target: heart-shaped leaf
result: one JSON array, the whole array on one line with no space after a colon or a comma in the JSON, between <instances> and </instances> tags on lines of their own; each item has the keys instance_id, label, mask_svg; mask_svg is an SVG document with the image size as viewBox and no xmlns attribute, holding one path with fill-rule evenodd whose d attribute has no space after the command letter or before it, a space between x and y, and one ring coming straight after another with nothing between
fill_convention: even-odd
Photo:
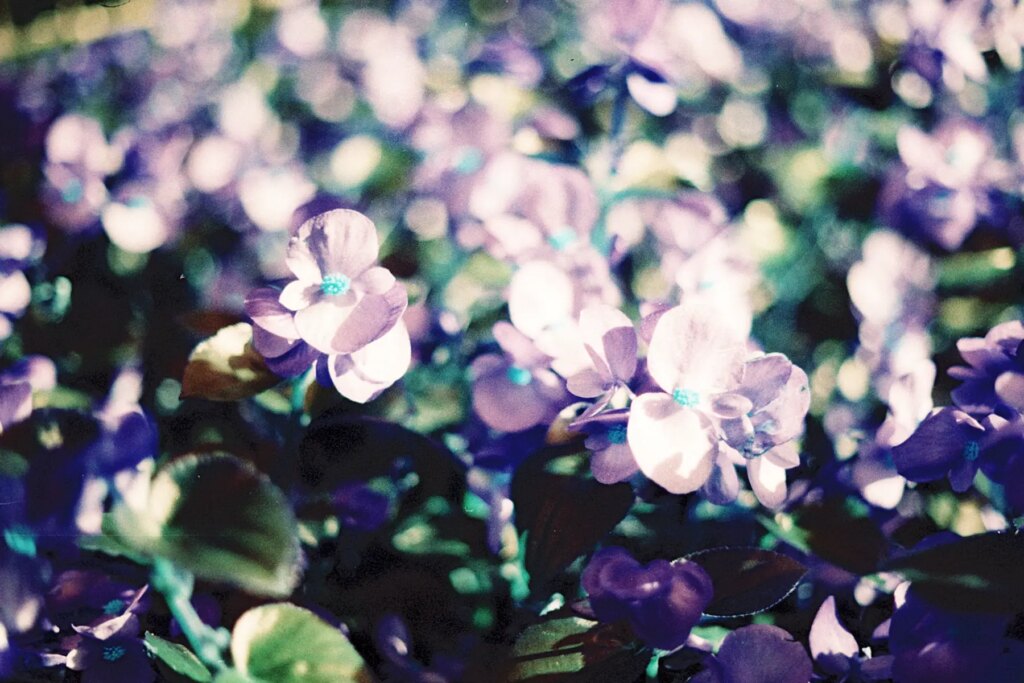
<instances>
[{"instance_id":1,"label":"heart-shaped leaf","mask_svg":"<svg viewBox=\"0 0 1024 683\"><path fill-rule=\"evenodd\" d=\"M230 649L234 665L241 674L254 681L273 683L371 683L374 679L359 654L341 631L331 626L309 611L288 603L267 604L247 611L239 618L233 629Z\"/></svg>"},{"instance_id":2,"label":"heart-shaped leaf","mask_svg":"<svg viewBox=\"0 0 1024 683\"><path fill-rule=\"evenodd\" d=\"M200 683L207 683L213 679L210 672L195 655L189 649L182 645L168 641L150 632L146 632L144 639L147 647L154 656L175 672Z\"/></svg>"},{"instance_id":3,"label":"heart-shaped leaf","mask_svg":"<svg viewBox=\"0 0 1024 683\"><path fill-rule=\"evenodd\" d=\"M295 518L281 491L248 463L229 455L189 455L174 461L154 475L147 499L137 507L124 503L115 508L112 520L117 536L131 548L145 555L162 557L203 579L233 584L254 593L273 596L288 596L297 584L302 563Z\"/></svg>"},{"instance_id":4,"label":"heart-shaped leaf","mask_svg":"<svg viewBox=\"0 0 1024 683\"><path fill-rule=\"evenodd\" d=\"M705 610L705 614L718 617L730 617L754 614L769 609L789 595L807 571L806 567L792 558L774 552L751 547L722 547L697 552L686 556L687 560L697 563L706 571L712 580L714 592L712 601Z\"/></svg>"},{"instance_id":5,"label":"heart-shaped leaf","mask_svg":"<svg viewBox=\"0 0 1024 683\"><path fill-rule=\"evenodd\" d=\"M518 469L512 484L511 496L515 505L517 526L520 532L527 532L524 563L531 577L531 584L534 590L556 576L575 559L588 551L623 519L635 501L631 486L626 483L606 485L579 475L554 472L548 467L565 458L581 458L571 447L546 448L531 456Z\"/></svg>"},{"instance_id":6,"label":"heart-shaped leaf","mask_svg":"<svg viewBox=\"0 0 1024 683\"><path fill-rule=\"evenodd\" d=\"M281 379L270 371L263 359L252 347L252 327L246 323L237 323L221 329L213 336L199 343L191 353L183 376L181 398L196 397L220 401L234 401L253 396L279 383Z\"/></svg>"},{"instance_id":7,"label":"heart-shaped leaf","mask_svg":"<svg viewBox=\"0 0 1024 683\"><path fill-rule=\"evenodd\" d=\"M601 624L577 617L564 617L549 620L529 627L520 635L514 647L510 671L500 680L551 682L598 683L604 681L620 681L624 683L635 680L644 672L649 659L642 650L630 641L630 634L616 625Z\"/></svg>"},{"instance_id":8,"label":"heart-shaped leaf","mask_svg":"<svg viewBox=\"0 0 1024 683\"><path fill-rule=\"evenodd\" d=\"M891 560L884 565L885 570L899 572L912 581L915 594L941 607L960 612L1012 614L1024 610L1024 584L1021 580L1021 569L1024 565L1024 536L1010 533L987 533L967 537L913 552Z\"/></svg>"}]
</instances>

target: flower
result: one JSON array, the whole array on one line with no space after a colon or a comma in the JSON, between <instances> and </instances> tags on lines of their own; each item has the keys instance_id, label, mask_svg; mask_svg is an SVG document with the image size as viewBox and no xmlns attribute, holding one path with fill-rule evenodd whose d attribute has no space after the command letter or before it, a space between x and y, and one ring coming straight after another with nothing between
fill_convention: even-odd
<instances>
[{"instance_id":1,"label":"flower","mask_svg":"<svg viewBox=\"0 0 1024 683\"><path fill-rule=\"evenodd\" d=\"M889 679L891 675L892 657L887 655L872 657L862 655L855 638L840 622L836 613L835 600L833 596L829 596L822 604L817 613L811 626L809 637L810 651L815 662L822 671L829 675L838 676L848 681L877 681Z\"/></svg>"},{"instance_id":2,"label":"flower","mask_svg":"<svg viewBox=\"0 0 1024 683\"><path fill-rule=\"evenodd\" d=\"M287 264L297 279L286 285L279 296L280 303L294 314L294 323L298 337L323 354L350 354L385 335L398 321L407 306L406 290L387 269L374 265L378 254L378 242L374 224L359 212L346 209L338 209L315 216L301 225L290 240L287 256Z\"/></svg>"},{"instance_id":3,"label":"flower","mask_svg":"<svg viewBox=\"0 0 1024 683\"><path fill-rule=\"evenodd\" d=\"M1024 325L1019 321L1011 321L994 326L983 338L962 338L957 343L957 348L969 365L950 368L949 375L964 382L950 393L953 400L962 410L979 416L999 411L1007 417L1024 412L1024 355L1019 354L1019 349L1024 340Z\"/></svg>"},{"instance_id":4,"label":"flower","mask_svg":"<svg viewBox=\"0 0 1024 683\"><path fill-rule=\"evenodd\" d=\"M582 584L588 595L592 610L601 622L627 621L640 640L651 646L663 649L673 649L685 643L691 630L697 623L712 597L712 585L710 577L698 564L684 560L670 562L660 559L643 566L623 548L609 547L596 552L582 573Z\"/></svg>"},{"instance_id":5,"label":"flower","mask_svg":"<svg viewBox=\"0 0 1024 683\"><path fill-rule=\"evenodd\" d=\"M579 319L579 331L592 365L567 378L567 387L570 393L583 398L598 398L585 414L592 414L601 410L611 399L617 389L626 385L635 373L637 364L637 337L632 323L627 316L617 309L606 305L592 305L582 310Z\"/></svg>"}]
</instances>

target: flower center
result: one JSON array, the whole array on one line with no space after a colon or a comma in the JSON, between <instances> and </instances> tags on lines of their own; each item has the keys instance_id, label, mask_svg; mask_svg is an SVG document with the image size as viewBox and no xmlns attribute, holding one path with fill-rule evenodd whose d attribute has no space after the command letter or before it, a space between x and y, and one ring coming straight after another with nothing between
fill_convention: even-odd
<instances>
[{"instance_id":1,"label":"flower center","mask_svg":"<svg viewBox=\"0 0 1024 683\"><path fill-rule=\"evenodd\" d=\"M572 244L577 240L577 234L572 228L567 226L549 236L548 241L554 249L559 251L563 250Z\"/></svg>"},{"instance_id":2,"label":"flower center","mask_svg":"<svg viewBox=\"0 0 1024 683\"><path fill-rule=\"evenodd\" d=\"M125 606L125 601L118 599L113 599L104 605L103 610L104 614L111 615L121 612Z\"/></svg>"},{"instance_id":3,"label":"flower center","mask_svg":"<svg viewBox=\"0 0 1024 683\"><path fill-rule=\"evenodd\" d=\"M454 162L454 169L457 173L465 175L472 173L478 170L483 166L484 160L484 155L480 150L474 147L467 146L461 148L457 153Z\"/></svg>"},{"instance_id":4,"label":"flower center","mask_svg":"<svg viewBox=\"0 0 1024 683\"><path fill-rule=\"evenodd\" d=\"M105 661L112 662L116 661L125 655L126 651L124 647L120 646L108 646L103 649L102 657Z\"/></svg>"},{"instance_id":5,"label":"flower center","mask_svg":"<svg viewBox=\"0 0 1024 683\"><path fill-rule=\"evenodd\" d=\"M529 370L512 364L507 371L507 378L514 384L520 386L526 386L530 384L532 378Z\"/></svg>"},{"instance_id":6,"label":"flower center","mask_svg":"<svg viewBox=\"0 0 1024 683\"><path fill-rule=\"evenodd\" d=\"M963 457L968 461L974 461L979 457L980 451L980 447L977 441L972 440L966 443L963 449Z\"/></svg>"},{"instance_id":7,"label":"flower center","mask_svg":"<svg viewBox=\"0 0 1024 683\"><path fill-rule=\"evenodd\" d=\"M627 438L627 430L625 426L621 425L615 425L610 428L607 434L607 437L610 443L615 444L621 444L625 442Z\"/></svg>"},{"instance_id":8,"label":"flower center","mask_svg":"<svg viewBox=\"0 0 1024 683\"><path fill-rule=\"evenodd\" d=\"M84 189L81 182L77 179L72 179L64 187L61 192L61 197L64 202L72 204L78 203L84 197Z\"/></svg>"},{"instance_id":9,"label":"flower center","mask_svg":"<svg viewBox=\"0 0 1024 683\"><path fill-rule=\"evenodd\" d=\"M342 274L330 274L324 276L320 287L322 293L328 296L336 296L345 294L350 289L351 283L350 279L346 276Z\"/></svg>"},{"instance_id":10,"label":"flower center","mask_svg":"<svg viewBox=\"0 0 1024 683\"><path fill-rule=\"evenodd\" d=\"M691 407L697 405L700 399L699 393L690 389L678 388L673 391L672 396L673 400L680 405L686 407Z\"/></svg>"},{"instance_id":11,"label":"flower center","mask_svg":"<svg viewBox=\"0 0 1024 683\"><path fill-rule=\"evenodd\" d=\"M16 525L10 528L4 529L3 538L7 545L13 552L30 557L35 557L37 550L34 537L31 531L27 528L20 525Z\"/></svg>"}]
</instances>

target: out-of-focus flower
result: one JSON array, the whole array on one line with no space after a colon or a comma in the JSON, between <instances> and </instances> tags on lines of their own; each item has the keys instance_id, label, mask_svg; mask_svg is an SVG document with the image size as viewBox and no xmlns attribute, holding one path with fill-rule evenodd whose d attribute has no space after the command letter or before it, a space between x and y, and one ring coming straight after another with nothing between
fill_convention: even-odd
<instances>
[{"instance_id":1,"label":"out-of-focus flower","mask_svg":"<svg viewBox=\"0 0 1024 683\"><path fill-rule=\"evenodd\" d=\"M968 365L951 367L949 375L964 382L951 392L952 399L962 410L980 416L996 412L1008 417L1024 412L1024 355L1020 354L1020 348L1024 340L1024 325L1019 321L1011 321L994 326L983 338L962 338L957 343L957 348Z\"/></svg>"},{"instance_id":2,"label":"out-of-focus flower","mask_svg":"<svg viewBox=\"0 0 1024 683\"><path fill-rule=\"evenodd\" d=\"M698 564L684 560L675 561L655 560L644 567L623 548L609 547L596 552L582 573L581 581L595 616L602 622L626 621L640 640L651 646L663 649L673 649L685 643L691 630L698 622L703 611L711 601L713 589L710 577Z\"/></svg>"},{"instance_id":3,"label":"out-of-focus flower","mask_svg":"<svg viewBox=\"0 0 1024 683\"><path fill-rule=\"evenodd\" d=\"M471 368L473 379L472 400L474 409L483 421L492 428L509 432L522 431L552 420L568 402L563 380L549 369L551 358L540 351L531 340L509 323L499 322L494 325L493 335L504 353L482 355L473 361Z\"/></svg>"}]
</instances>

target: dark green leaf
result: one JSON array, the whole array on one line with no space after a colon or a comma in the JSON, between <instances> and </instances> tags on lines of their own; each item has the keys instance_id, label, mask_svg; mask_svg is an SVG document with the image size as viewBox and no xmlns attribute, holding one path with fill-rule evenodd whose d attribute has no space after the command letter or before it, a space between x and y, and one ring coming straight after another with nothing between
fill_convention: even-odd
<instances>
[{"instance_id":1,"label":"dark green leaf","mask_svg":"<svg viewBox=\"0 0 1024 683\"><path fill-rule=\"evenodd\" d=\"M899 572L913 582L912 587L915 594L941 607L955 611L986 613L1014 613L1024 610L1024 584L1021 580L1021 569L1024 565L1024 536L1008 533L987 533L964 538L907 554L889 561L884 566L885 570Z\"/></svg>"},{"instance_id":2,"label":"dark green leaf","mask_svg":"<svg viewBox=\"0 0 1024 683\"><path fill-rule=\"evenodd\" d=\"M241 674L253 679L278 683L370 683L374 679L359 654L340 630L329 625L309 611L288 603L268 604L249 610L240 617L234 626L230 649L234 664Z\"/></svg>"},{"instance_id":3,"label":"dark green leaf","mask_svg":"<svg viewBox=\"0 0 1024 683\"><path fill-rule=\"evenodd\" d=\"M253 396L279 383L280 379L268 369L263 359L251 346L252 328L248 323L238 323L221 329L216 334L197 345L190 355L183 375L181 398L196 397L220 401L234 401Z\"/></svg>"},{"instance_id":4,"label":"dark green leaf","mask_svg":"<svg viewBox=\"0 0 1024 683\"><path fill-rule=\"evenodd\" d=\"M535 590L557 575L575 559L591 549L626 516L634 501L632 487L626 483L606 485L582 476L550 472L547 464L560 461L567 455L574 455L570 446L568 454L565 447L545 449L533 455L520 466L513 480L511 496L515 505L517 526L520 532L526 532L525 565L531 577L531 587Z\"/></svg>"},{"instance_id":5,"label":"dark green leaf","mask_svg":"<svg viewBox=\"0 0 1024 683\"><path fill-rule=\"evenodd\" d=\"M212 675L197 657L189 649L182 645L168 641L147 631L144 638L147 647L152 654L174 671L180 674L200 683L207 683L212 680Z\"/></svg>"},{"instance_id":6,"label":"dark green leaf","mask_svg":"<svg viewBox=\"0 0 1024 683\"><path fill-rule=\"evenodd\" d=\"M700 565L712 579L714 593L712 601L705 610L706 614L719 617L730 617L754 614L768 609L784 599L797 585L807 570L805 566L793 559L775 552L749 547L723 547L693 553L685 558Z\"/></svg>"},{"instance_id":7,"label":"dark green leaf","mask_svg":"<svg viewBox=\"0 0 1024 683\"><path fill-rule=\"evenodd\" d=\"M561 683L597 683L605 680L627 683L635 680L645 671L648 659L643 651L630 642L628 633L613 625L603 625L577 617L564 617L546 621L529 627L521 634L514 647L511 670L503 680Z\"/></svg>"},{"instance_id":8,"label":"dark green leaf","mask_svg":"<svg viewBox=\"0 0 1024 683\"><path fill-rule=\"evenodd\" d=\"M812 554L853 573L863 575L875 572L887 553L888 543L884 535L874 520L867 516L867 511L850 502L835 499L812 504L794 511L792 520L793 524L804 532L804 542Z\"/></svg>"},{"instance_id":9,"label":"dark green leaf","mask_svg":"<svg viewBox=\"0 0 1024 683\"><path fill-rule=\"evenodd\" d=\"M191 455L176 460L155 475L145 504L137 508L122 503L115 509L113 519L119 539L145 555L163 557L200 578L232 584L254 593L275 596L288 596L298 582L301 560L295 519L282 493L263 475L246 462L229 455Z\"/></svg>"}]
</instances>

